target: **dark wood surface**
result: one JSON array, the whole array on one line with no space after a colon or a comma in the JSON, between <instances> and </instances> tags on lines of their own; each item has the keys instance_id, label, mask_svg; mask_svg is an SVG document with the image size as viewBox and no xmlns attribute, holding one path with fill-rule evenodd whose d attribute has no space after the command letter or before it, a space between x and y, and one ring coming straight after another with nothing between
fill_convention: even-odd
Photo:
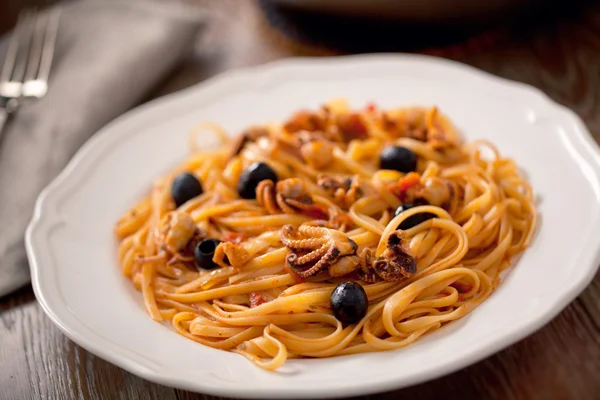
<instances>
[{"instance_id":1,"label":"dark wood surface","mask_svg":"<svg viewBox=\"0 0 600 400\"><path fill-rule=\"evenodd\" d=\"M474 365L439 379L393 392L364 397L370 399L600 399L600 274L592 284L548 325L524 340ZM420 51L461 61L500 76L528 83L541 89L558 102L567 105L583 118L596 140L600 142L600 6L591 3L578 6L571 4L544 17L539 9L531 18L500 28L488 27L461 38L453 45L435 42L419 43ZM87 352L63 336L41 310L29 286L0 300L0 399L216 399L216 397L177 390L151 383L126 372ZM291 20L304 18L269 9L269 22L257 1L219 0L189 0L208 11L210 24L197 45L194 56L148 96L153 98L179 89L231 68L258 64L279 58L298 55L311 56L333 55L353 50L339 42L340 38L322 37L323 31L299 34L302 22L290 28ZM41 4L49 1L2 0L0 7L0 33L9 29L19 8L26 4ZM405 49L408 43L399 36L396 48ZM394 41L387 38L386 46L394 46Z\"/></svg>"}]
</instances>

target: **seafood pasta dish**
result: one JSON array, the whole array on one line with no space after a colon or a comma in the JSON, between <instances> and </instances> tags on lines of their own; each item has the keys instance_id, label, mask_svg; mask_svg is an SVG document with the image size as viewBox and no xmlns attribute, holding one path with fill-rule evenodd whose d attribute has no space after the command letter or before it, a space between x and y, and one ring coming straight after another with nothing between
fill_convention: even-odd
<instances>
[{"instance_id":1,"label":"seafood pasta dish","mask_svg":"<svg viewBox=\"0 0 600 400\"><path fill-rule=\"evenodd\" d=\"M147 196L125 213L115 226L121 270L141 292L147 313L156 321L168 321L176 332L201 344L241 354L262 368L275 370L291 358L326 357L398 349L417 341L420 337L470 313L494 292L514 256L528 248L537 224L533 192L513 160L502 157L492 143L481 141L464 143L450 120L435 107L378 108L374 103L354 110L343 100L333 100L317 109L297 111L285 121L248 127L231 139L218 125L204 124L191 134L192 150L188 158L167 175L156 179ZM223 144L217 149L198 149L194 142L198 132L217 134Z\"/></svg>"}]
</instances>

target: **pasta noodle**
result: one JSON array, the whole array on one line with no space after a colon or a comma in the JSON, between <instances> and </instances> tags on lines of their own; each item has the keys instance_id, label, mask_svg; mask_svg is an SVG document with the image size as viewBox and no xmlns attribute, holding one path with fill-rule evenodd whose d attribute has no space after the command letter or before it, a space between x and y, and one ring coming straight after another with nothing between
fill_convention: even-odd
<instances>
[{"instance_id":1,"label":"pasta noodle","mask_svg":"<svg viewBox=\"0 0 600 400\"><path fill-rule=\"evenodd\" d=\"M372 104L360 110L351 110L344 100L335 100L314 111L299 111L287 121L249 128L232 140L217 125L203 124L193 133L192 143L199 129L213 131L224 141L221 149L205 151L194 148L193 154L169 175L157 180L150 194L124 214L115 227L122 271L142 293L148 316L157 321L169 320L177 333L204 345L239 353L264 369L275 370L290 358L335 356L396 349L409 345L423 335L471 312L501 284L501 273L511 266L511 259L530 244L537 223L533 192L513 161L502 157L492 143L481 141L463 144L453 124L435 108L410 107L384 111ZM353 322L344 321L336 314L332 291L344 282L357 282L364 290L369 308ZM178 174L191 173L200 184L195 194L177 204L181 195L174 192ZM202 258L203 243L215 244L206 261ZM252 178L250 171L261 170L265 178Z\"/></svg>"}]
</instances>

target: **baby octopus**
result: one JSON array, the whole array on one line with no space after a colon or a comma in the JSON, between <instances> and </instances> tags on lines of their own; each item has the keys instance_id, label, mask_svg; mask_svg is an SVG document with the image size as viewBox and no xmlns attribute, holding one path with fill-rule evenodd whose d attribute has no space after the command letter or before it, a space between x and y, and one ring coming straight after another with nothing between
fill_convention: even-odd
<instances>
[{"instance_id":1,"label":"baby octopus","mask_svg":"<svg viewBox=\"0 0 600 400\"><path fill-rule=\"evenodd\" d=\"M260 182L257 187L256 192L258 202L264 206L270 214L275 214L281 212L288 214L303 213L309 215L313 214L317 220L326 217L326 210L322 207L314 203L313 199L308 193L301 179L295 178L290 178L279 181L276 185L273 181L267 179Z\"/></svg>"},{"instance_id":2,"label":"baby octopus","mask_svg":"<svg viewBox=\"0 0 600 400\"><path fill-rule=\"evenodd\" d=\"M160 238L164 248L170 252L175 254L184 248L194 235L197 228L193 220L187 213L175 212L169 214L167 224L162 228Z\"/></svg>"},{"instance_id":3,"label":"baby octopus","mask_svg":"<svg viewBox=\"0 0 600 400\"><path fill-rule=\"evenodd\" d=\"M388 281L400 281L413 275L416 271L416 259L410 253L409 249L403 241L399 231L395 231L390 234L385 251L378 258L373 259L370 248L364 248L360 255L360 259L359 278L366 282L373 283L381 280Z\"/></svg>"},{"instance_id":4,"label":"baby octopus","mask_svg":"<svg viewBox=\"0 0 600 400\"><path fill-rule=\"evenodd\" d=\"M342 276L356 269L359 259L355 255L358 247L355 242L342 232L324 227L307 224L303 224L297 229L290 225L285 225L281 232L281 242L291 251L286 258L286 265L301 277L305 278L315 275L326 268L331 276Z\"/></svg>"},{"instance_id":5,"label":"baby octopus","mask_svg":"<svg viewBox=\"0 0 600 400\"><path fill-rule=\"evenodd\" d=\"M159 247L159 253L154 256L140 258L139 262L150 262L156 259L167 260L168 264L173 264L180 263L190 267L192 266L194 261L193 254L194 247L206 236L204 232L198 228L189 214L177 211L173 211L167 215L165 224L159 228L157 240Z\"/></svg>"},{"instance_id":6,"label":"baby octopus","mask_svg":"<svg viewBox=\"0 0 600 400\"><path fill-rule=\"evenodd\" d=\"M340 209L328 209L321 205L315 203L301 179L295 178L280 180L277 184L270 180L262 180L257 187L256 192L258 202L271 214L277 214L282 212L288 214L303 214L318 220L328 220L328 226L336 228L342 225L351 223L351 220Z\"/></svg>"},{"instance_id":7,"label":"baby octopus","mask_svg":"<svg viewBox=\"0 0 600 400\"><path fill-rule=\"evenodd\" d=\"M216 264L222 267L231 266L235 268L240 268L249 261L250 261L251 257L250 253L238 243L224 241L224 242L219 243L215 250L213 259Z\"/></svg>"},{"instance_id":8,"label":"baby octopus","mask_svg":"<svg viewBox=\"0 0 600 400\"><path fill-rule=\"evenodd\" d=\"M317 185L326 191L334 199L335 203L344 208L349 208L353 203L366 194L371 194L372 191L366 182L361 181L357 175L349 177L335 176L322 174L317 177Z\"/></svg>"},{"instance_id":9,"label":"baby octopus","mask_svg":"<svg viewBox=\"0 0 600 400\"><path fill-rule=\"evenodd\" d=\"M299 277L306 278L317 274L321 271L326 269L330 277L338 277L357 271L360 279L369 283L381 281L400 281L413 275L416 271L416 261L401 238L401 232L396 231L389 236L386 249L381 256L374 259L370 248L364 248L358 257L356 253L358 247L355 242L343 233L339 231L308 223L300 226L297 230L292 225L287 225L282 229L281 238L282 242L290 251L286 259L287 264Z\"/></svg>"}]
</instances>

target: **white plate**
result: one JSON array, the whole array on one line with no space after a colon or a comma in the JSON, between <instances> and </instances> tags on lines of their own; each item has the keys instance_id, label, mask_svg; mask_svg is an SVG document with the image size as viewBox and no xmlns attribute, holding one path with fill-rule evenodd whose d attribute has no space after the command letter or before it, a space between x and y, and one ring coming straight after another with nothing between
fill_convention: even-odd
<instances>
[{"instance_id":1,"label":"white plate","mask_svg":"<svg viewBox=\"0 0 600 400\"><path fill-rule=\"evenodd\" d=\"M236 397L307 397L318 398L357 395L394 389L434 378L469 365L515 342L544 325L581 292L591 280L600 262L600 152L583 124L573 112L552 102L539 91L521 84L503 80L462 65L438 59L405 55L379 55L324 59L293 59L223 75L202 84L143 106L114 121L89 141L40 196L26 239L36 297L47 314L68 337L91 352L131 372L152 381L189 390ZM466 139L484 138L494 141L502 153L517 160L529 178L539 200L540 225L534 241L502 285L478 310L402 350L315 360L292 360L277 373L261 370L241 356L205 347L178 335L168 327L151 321L144 311L140 295L122 275L117 264L113 224L124 211L148 191L154 178L169 170L187 155L187 133L201 120L219 122L232 133L250 124L280 119L301 107L316 107L324 101L341 95L357 107L374 100L384 108L402 105L438 105L456 123ZM206 137L207 147L216 141Z\"/></svg>"}]
</instances>

